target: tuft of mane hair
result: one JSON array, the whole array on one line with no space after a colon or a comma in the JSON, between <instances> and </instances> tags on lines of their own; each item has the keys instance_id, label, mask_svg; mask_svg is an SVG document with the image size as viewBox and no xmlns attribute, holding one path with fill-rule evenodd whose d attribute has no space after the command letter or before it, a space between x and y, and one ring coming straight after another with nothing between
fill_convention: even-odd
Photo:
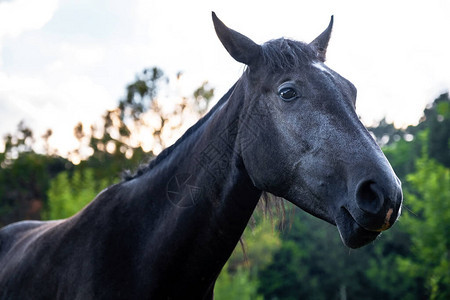
<instances>
[{"instance_id":1,"label":"tuft of mane hair","mask_svg":"<svg viewBox=\"0 0 450 300\"><path fill-rule=\"evenodd\" d=\"M266 42L262 46L262 53L265 64L269 72L284 71L295 69L301 66L309 64L315 60L316 55L309 45L305 43L293 40L282 38L277 39Z\"/></svg>"}]
</instances>

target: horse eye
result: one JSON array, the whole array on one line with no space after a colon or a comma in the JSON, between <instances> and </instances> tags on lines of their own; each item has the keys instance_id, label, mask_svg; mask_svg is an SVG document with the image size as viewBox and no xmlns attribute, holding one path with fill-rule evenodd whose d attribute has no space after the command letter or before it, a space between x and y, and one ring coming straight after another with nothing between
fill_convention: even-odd
<instances>
[{"instance_id":1,"label":"horse eye","mask_svg":"<svg viewBox=\"0 0 450 300\"><path fill-rule=\"evenodd\" d=\"M298 96L297 92L294 88L290 87L283 87L279 89L278 94L282 100L287 101L291 101L297 98Z\"/></svg>"}]
</instances>

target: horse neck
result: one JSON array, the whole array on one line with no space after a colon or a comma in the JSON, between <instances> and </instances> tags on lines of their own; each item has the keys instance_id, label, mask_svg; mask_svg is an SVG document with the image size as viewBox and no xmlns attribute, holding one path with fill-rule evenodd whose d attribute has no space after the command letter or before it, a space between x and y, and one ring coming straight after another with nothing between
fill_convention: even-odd
<instances>
[{"instance_id":1,"label":"horse neck","mask_svg":"<svg viewBox=\"0 0 450 300\"><path fill-rule=\"evenodd\" d=\"M150 171L143 179L150 187L150 194L154 194L165 203L158 203L159 207L163 206L175 218L179 218L185 215L191 217L198 215L203 216L199 219L210 232L212 224L219 226L218 230L230 230L238 234L232 240L238 240L250 217L260 195L260 191L255 189L245 169L240 153L238 135L240 120L243 109L243 85L238 82L228 100L214 108L215 113L171 153L154 171ZM165 192L165 196L160 193L161 186ZM238 230L234 228L236 224L240 225Z\"/></svg>"},{"instance_id":2,"label":"horse neck","mask_svg":"<svg viewBox=\"0 0 450 300\"><path fill-rule=\"evenodd\" d=\"M166 270L166 279L160 284L174 283L194 286L212 284L240 238L261 194L253 185L246 171L241 158L238 139L239 122L244 99L240 99L244 93L242 85L237 84L227 102L219 103L207 120L173 149L168 155L150 170L137 178L119 185L115 192L125 211L119 215L129 219L122 222L115 219L114 224L132 224L134 231L138 230L141 248L141 257L156 270ZM204 278L204 282L199 282L197 278Z\"/></svg>"}]
</instances>

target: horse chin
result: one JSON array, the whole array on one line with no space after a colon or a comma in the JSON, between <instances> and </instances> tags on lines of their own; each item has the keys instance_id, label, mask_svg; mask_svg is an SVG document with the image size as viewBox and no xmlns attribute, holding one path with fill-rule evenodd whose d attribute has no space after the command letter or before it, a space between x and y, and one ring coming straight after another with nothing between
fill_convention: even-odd
<instances>
[{"instance_id":1,"label":"horse chin","mask_svg":"<svg viewBox=\"0 0 450 300\"><path fill-rule=\"evenodd\" d=\"M341 208L339 213L336 219L336 224L338 228L341 238L343 242L347 247L355 249L355 248L359 248L373 241L379 236L380 232L368 230L359 225L353 218L349 212L345 208Z\"/></svg>"}]
</instances>

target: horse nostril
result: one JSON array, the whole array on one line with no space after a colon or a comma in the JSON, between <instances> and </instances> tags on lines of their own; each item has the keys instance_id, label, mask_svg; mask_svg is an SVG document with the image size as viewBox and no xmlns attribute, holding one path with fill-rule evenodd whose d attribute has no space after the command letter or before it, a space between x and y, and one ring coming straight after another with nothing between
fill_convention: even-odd
<instances>
[{"instance_id":1,"label":"horse nostril","mask_svg":"<svg viewBox=\"0 0 450 300\"><path fill-rule=\"evenodd\" d=\"M373 181L368 180L361 183L358 185L356 193L356 200L359 207L362 210L369 213L375 214L379 212L382 206L384 201L384 197L377 184Z\"/></svg>"}]
</instances>

